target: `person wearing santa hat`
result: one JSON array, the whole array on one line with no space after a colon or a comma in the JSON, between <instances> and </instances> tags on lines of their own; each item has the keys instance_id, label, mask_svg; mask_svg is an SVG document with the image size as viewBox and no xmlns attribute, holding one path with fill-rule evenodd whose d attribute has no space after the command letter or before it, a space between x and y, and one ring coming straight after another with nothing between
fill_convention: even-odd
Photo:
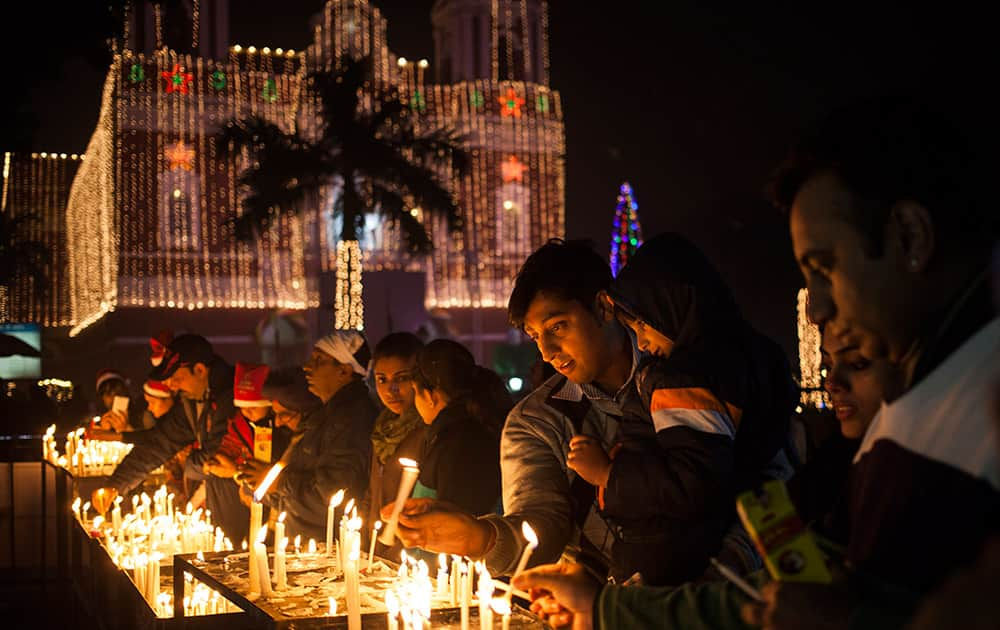
<instances>
[{"instance_id":1,"label":"person wearing santa hat","mask_svg":"<svg viewBox=\"0 0 1000 630\"><path fill-rule=\"evenodd\" d=\"M105 413L100 419L99 428L91 431L87 436L92 439L130 442L131 438L125 434L152 428L158 420L173 408L174 402L173 394L164 382L147 379L143 386L143 396L145 403L145 407L130 404L128 413L113 409Z\"/></svg>"},{"instance_id":2,"label":"person wearing santa hat","mask_svg":"<svg viewBox=\"0 0 1000 630\"><path fill-rule=\"evenodd\" d=\"M261 392L270 370L267 365L238 362L235 367L234 388L234 404L238 411L228 422L228 431L215 455L205 463L203 470L218 477L234 479L239 467L249 459L253 459L255 450L255 438L266 420L271 414L271 403Z\"/></svg>"}]
</instances>

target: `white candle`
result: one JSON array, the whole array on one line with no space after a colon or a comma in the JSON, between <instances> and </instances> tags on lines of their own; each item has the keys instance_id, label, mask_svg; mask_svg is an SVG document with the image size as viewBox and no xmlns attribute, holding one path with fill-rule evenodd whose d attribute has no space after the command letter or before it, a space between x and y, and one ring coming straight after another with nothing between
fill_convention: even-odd
<instances>
[{"instance_id":1,"label":"white candle","mask_svg":"<svg viewBox=\"0 0 1000 630\"><path fill-rule=\"evenodd\" d=\"M399 602L394 592L390 590L387 590L385 596L385 602L387 610L387 630L398 630Z\"/></svg>"},{"instance_id":2,"label":"white candle","mask_svg":"<svg viewBox=\"0 0 1000 630\"><path fill-rule=\"evenodd\" d=\"M297 555L299 555L300 551L301 539L301 535L297 535L294 539L294 543L295 553Z\"/></svg>"},{"instance_id":3,"label":"white candle","mask_svg":"<svg viewBox=\"0 0 1000 630\"><path fill-rule=\"evenodd\" d=\"M328 611L327 616L337 616L337 602L335 598L329 595L328 600Z\"/></svg>"},{"instance_id":4,"label":"white candle","mask_svg":"<svg viewBox=\"0 0 1000 630\"><path fill-rule=\"evenodd\" d=\"M275 547L275 574L276 590L283 591L287 589L286 562L286 550L288 543L288 539L282 536L278 541Z\"/></svg>"},{"instance_id":5,"label":"white candle","mask_svg":"<svg viewBox=\"0 0 1000 630\"><path fill-rule=\"evenodd\" d=\"M522 532L527 543L517 566L511 577L512 580L524 570L534 549L538 546L538 538L534 531L526 521L522 521ZM508 590L505 596L508 603L511 602L512 590Z\"/></svg>"},{"instance_id":6,"label":"white candle","mask_svg":"<svg viewBox=\"0 0 1000 630\"><path fill-rule=\"evenodd\" d=\"M325 544L326 542L325 552L328 556L333 555L334 538L333 537L335 508L342 502L344 495L344 490L342 489L335 494L331 498L328 508L327 520L326 537Z\"/></svg>"},{"instance_id":7,"label":"white candle","mask_svg":"<svg viewBox=\"0 0 1000 630\"><path fill-rule=\"evenodd\" d=\"M318 553L316 540L311 538L310 539L307 548L307 553L311 555L315 555Z\"/></svg>"},{"instance_id":8,"label":"white candle","mask_svg":"<svg viewBox=\"0 0 1000 630\"><path fill-rule=\"evenodd\" d=\"M262 576L258 573L259 565L255 558L257 551L256 544L250 544L248 551L248 558L249 580L250 592L261 592L261 586ZM249 536L255 536L262 526L262 504L256 501L251 502Z\"/></svg>"},{"instance_id":9,"label":"white candle","mask_svg":"<svg viewBox=\"0 0 1000 630\"><path fill-rule=\"evenodd\" d=\"M371 573L373 565L375 546L378 532L382 526L382 522L380 520L376 520L372 530L368 559L367 572Z\"/></svg>"},{"instance_id":10,"label":"white candle","mask_svg":"<svg viewBox=\"0 0 1000 630\"><path fill-rule=\"evenodd\" d=\"M477 594L479 602L480 622L480 626L481 630L492 630L493 626L491 604L494 589L492 577L484 564L477 564L479 570L479 574Z\"/></svg>"},{"instance_id":11,"label":"white candle","mask_svg":"<svg viewBox=\"0 0 1000 630\"><path fill-rule=\"evenodd\" d=\"M460 569L461 557L453 555L450 576L449 575L451 588L450 601L451 606L455 606L459 604L461 584L460 575Z\"/></svg>"},{"instance_id":12,"label":"white candle","mask_svg":"<svg viewBox=\"0 0 1000 630\"><path fill-rule=\"evenodd\" d=\"M264 541L266 540L267 526L265 525L261 527L254 546L260 584L260 593L265 598L269 598L273 596L273 592L271 586L271 578L269 569L267 552Z\"/></svg>"},{"instance_id":13,"label":"white candle","mask_svg":"<svg viewBox=\"0 0 1000 630\"><path fill-rule=\"evenodd\" d=\"M258 487L254 492L253 497L255 501L262 501L263 498L284 467L283 463L279 461L270 469Z\"/></svg>"},{"instance_id":14,"label":"white candle","mask_svg":"<svg viewBox=\"0 0 1000 630\"><path fill-rule=\"evenodd\" d=\"M276 522L275 529L275 544L278 544L285 536L285 525L284 521L286 517L286 512L282 511L278 517Z\"/></svg>"},{"instance_id":15,"label":"white candle","mask_svg":"<svg viewBox=\"0 0 1000 630\"><path fill-rule=\"evenodd\" d=\"M493 599L491 605L493 612L502 615L502 630L509 630L511 614L511 605L508 599L501 597Z\"/></svg>"},{"instance_id":16,"label":"white candle","mask_svg":"<svg viewBox=\"0 0 1000 630\"><path fill-rule=\"evenodd\" d=\"M72 504L72 510L77 518L81 523L83 519L81 511L81 507L82 501L80 497L77 497Z\"/></svg>"},{"instance_id":17,"label":"white candle","mask_svg":"<svg viewBox=\"0 0 1000 630\"><path fill-rule=\"evenodd\" d=\"M349 537L353 539L348 541L350 549L346 553L344 576L345 574L345 596L348 612L348 630L361 630L361 611L358 567L360 559L360 539L354 531Z\"/></svg>"},{"instance_id":18,"label":"white candle","mask_svg":"<svg viewBox=\"0 0 1000 630\"><path fill-rule=\"evenodd\" d=\"M122 515L120 505L124 498L120 496L114 500L114 507L112 510L112 526L116 534L120 533L122 526Z\"/></svg>"},{"instance_id":19,"label":"white candle","mask_svg":"<svg viewBox=\"0 0 1000 630\"><path fill-rule=\"evenodd\" d=\"M386 546L394 545L399 516L404 506L406 500L411 494L419 474L419 468L415 460L400 457L399 461L403 468L400 483L392 513L379 539Z\"/></svg>"},{"instance_id":20,"label":"white candle","mask_svg":"<svg viewBox=\"0 0 1000 630\"><path fill-rule=\"evenodd\" d=\"M437 574L437 596L442 599L446 598L448 595L448 583L447 560L447 556L442 553L438 555L439 567Z\"/></svg>"},{"instance_id":21,"label":"white candle","mask_svg":"<svg viewBox=\"0 0 1000 630\"><path fill-rule=\"evenodd\" d=\"M463 563L461 567L461 601L460 605L461 627L462 630L469 630L470 626L470 613L469 609L471 596L471 584L472 580L470 567Z\"/></svg>"}]
</instances>

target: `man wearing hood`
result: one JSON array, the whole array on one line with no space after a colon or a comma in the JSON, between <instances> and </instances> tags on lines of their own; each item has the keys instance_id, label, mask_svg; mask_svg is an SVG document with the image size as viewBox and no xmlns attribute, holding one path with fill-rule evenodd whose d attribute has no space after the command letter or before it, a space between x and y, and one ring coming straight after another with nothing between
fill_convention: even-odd
<instances>
[{"instance_id":1,"label":"man wearing hood","mask_svg":"<svg viewBox=\"0 0 1000 630\"><path fill-rule=\"evenodd\" d=\"M249 510L240 502L236 486L230 480L207 474L203 467L216 453L227 431L228 421L236 412L233 400L233 368L215 354L210 343L200 335L187 334L176 337L167 347L162 362L152 371L151 378L165 382L171 390L179 394L179 402L151 429L137 433L133 450L123 459L109 479L103 495L108 506L118 493L124 493L135 487L150 473L188 445L194 444L185 464L185 478L205 481L207 507L212 513L213 520L237 546L246 537L249 524Z\"/></svg>"}]
</instances>

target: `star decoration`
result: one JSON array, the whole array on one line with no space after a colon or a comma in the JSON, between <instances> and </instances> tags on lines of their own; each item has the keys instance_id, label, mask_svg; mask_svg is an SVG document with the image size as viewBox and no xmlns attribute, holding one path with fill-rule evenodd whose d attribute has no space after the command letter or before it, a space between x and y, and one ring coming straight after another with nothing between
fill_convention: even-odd
<instances>
[{"instance_id":1,"label":"star decoration","mask_svg":"<svg viewBox=\"0 0 1000 630\"><path fill-rule=\"evenodd\" d=\"M211 85L216 91L220 91L226 88L227 83L227 79L224 72L220 70L215 70L211 75Z\"/></svg>"},{"instance_id":2,"label":"star decoration","mask_svg":"<svg viewBox=\"0 0 1000 630\"><path fill-rule=\"evenodd\" d=\"M167 93L172 93L176 91L182 94L188 94L189 90L188 84L194 79L191 73L185 72L179 64L174 64L173 71L162 71L161 76L167 81L166 90Z\"/></svg>"},{"instance_id":3,"label":"star decoration","mask_svg":"<svg viewBox=\"0 0 1000 630\"><path fill-rule=\"evenodd\" d=\"M168 161L168 169L173 170L180 168L189 171L193 170L193 162L195 155L194 149L185 145L182 140L172 145L168 145L164 151L164 156Z\"/></svg>"},{"instance_id":4,"label":"star decoration","mask_svg":"<svg viewBox=\"0 0 1000 630\"><path fill-rule=\"evenodd\" d=\"M523 182L523 172L528 169L528 166L522 163L516 156L512 155L501 163L501 171L503 182L507 183L515 181Z\"/></svg>"},{"instance_id":5,"label":"star decoration","mask_svg":"<svg viewBox=\"0 0 1000 630\"><path fill-rule=\"evenodd\" d=\"M525 104L525 99L521 98L513 88L509 88L504 96L499 97L498 101L501 105L501 115L508 116L521 117L521 106Z\"/></svg>"},{"instance_id":6,"label":"star decoration","mask_svg":"<svg viewBox=\"0 0 1000 630\"><path fill-rule=\"evenodd\" d=\"M262 92L262 96L267 102L272 103L276 102L278 99L278 93L275 80L272 78L268 78Z\"/></svg>"}]
</instances>

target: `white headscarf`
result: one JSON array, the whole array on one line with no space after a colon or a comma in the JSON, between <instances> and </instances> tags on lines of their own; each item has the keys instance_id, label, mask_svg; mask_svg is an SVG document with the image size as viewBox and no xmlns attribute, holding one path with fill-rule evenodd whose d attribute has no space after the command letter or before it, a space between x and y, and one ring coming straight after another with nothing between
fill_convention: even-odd
<instances>
[{"instance_id":1,"label":"white headscarf","mask_svg":"<svg viewBox=\"0 0 1000 630\"><path fill-rule=\"evenodd\" d=\"M321 338L315 342L314 347L330 356L339 362L350 365L354 372L362 376L366 376L368 372L368 365L371 361L366 356L364 367L360 364L357 354L360 348L368 345L362 333L355 330L337 330L331 334Z\"/></svg>"}]
</instances>

